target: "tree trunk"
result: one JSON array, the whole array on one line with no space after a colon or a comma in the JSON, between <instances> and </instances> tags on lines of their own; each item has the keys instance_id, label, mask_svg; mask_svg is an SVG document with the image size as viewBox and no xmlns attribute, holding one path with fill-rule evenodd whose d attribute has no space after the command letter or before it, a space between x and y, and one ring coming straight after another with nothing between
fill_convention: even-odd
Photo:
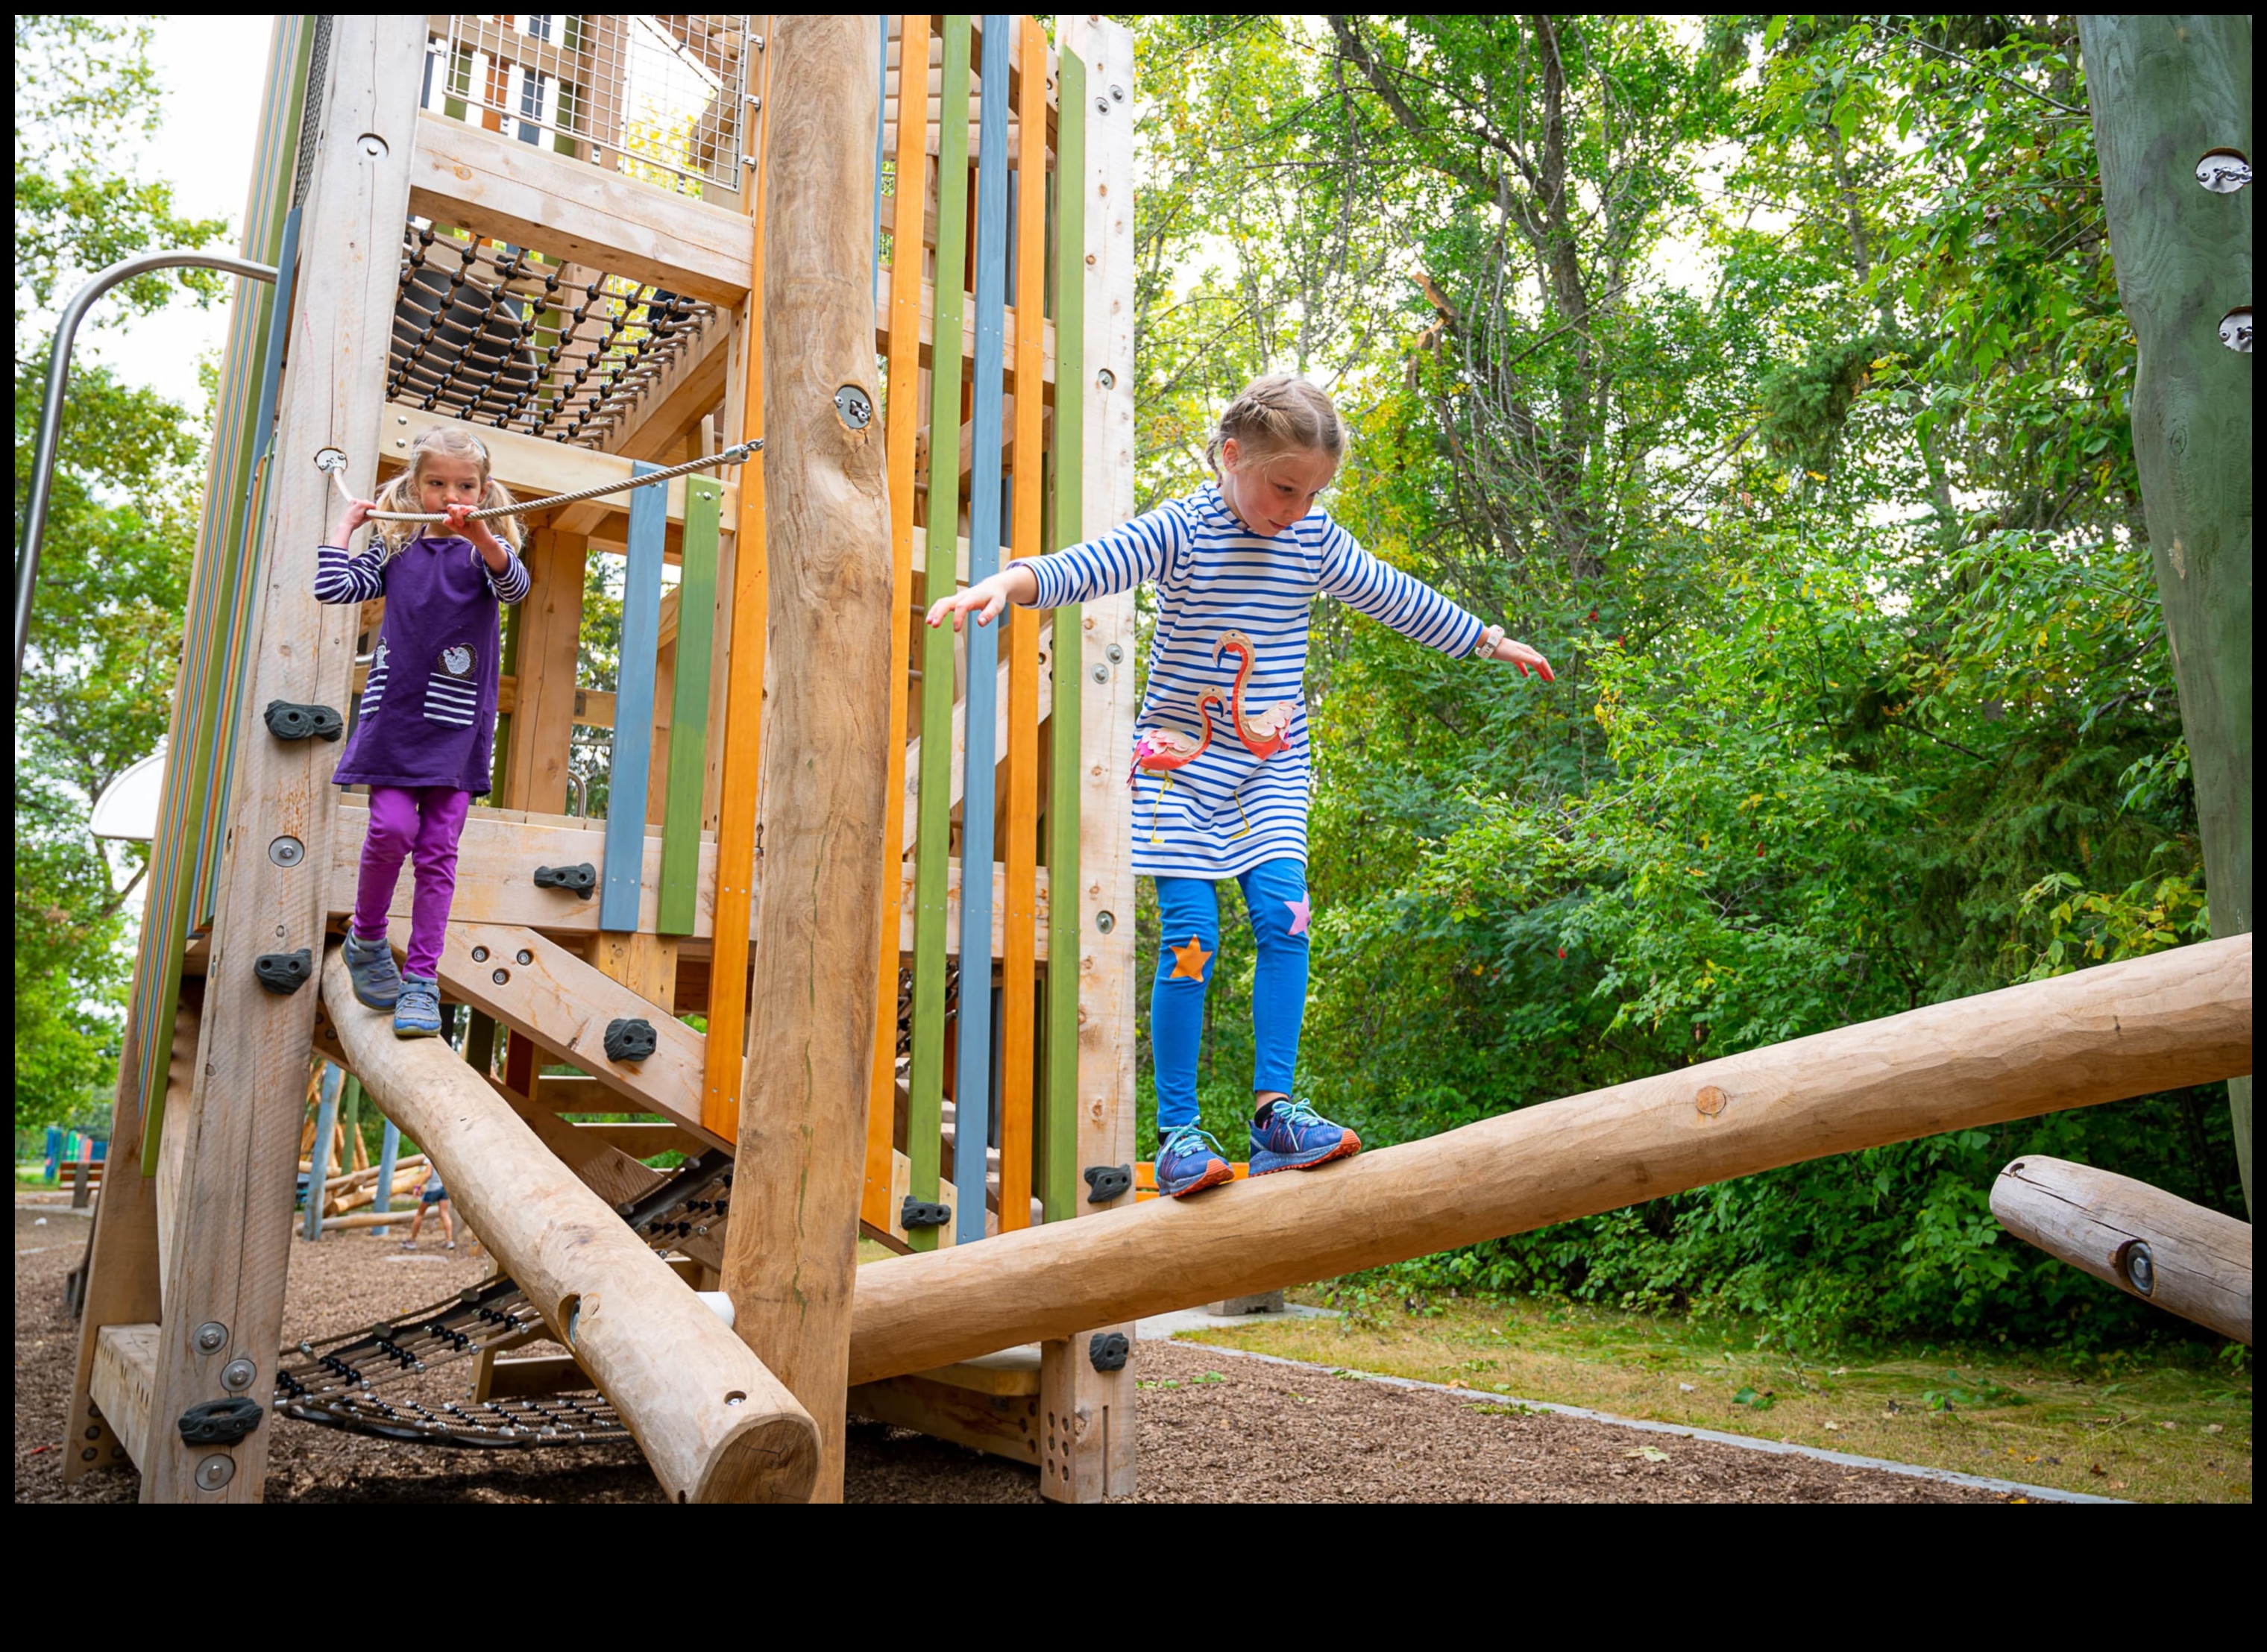
<instances>
[{"instance_id":1,"label":"tree trunk","mask_svg":"<svg viewBox=\"0 0 2267 1652\"><path fill-rule=\"evenodd\" d=\"M2251 189L2216 195L2197 184L2194 169L2207 151L2228 147L2251 156L2251 18L2247 15L2083 16L2080 36L2111 246L2122 302L2139 346L2131 418L2157 584L2170 642L2200 820L2213 936L2249 934L2251 921L2252 375L2249 357L2221 343L2222 317L2252 301ZM2252 1193L2250 1079L2230 1080L2230 1105L2247 1209Z\"/></svg>"}]
</instances>

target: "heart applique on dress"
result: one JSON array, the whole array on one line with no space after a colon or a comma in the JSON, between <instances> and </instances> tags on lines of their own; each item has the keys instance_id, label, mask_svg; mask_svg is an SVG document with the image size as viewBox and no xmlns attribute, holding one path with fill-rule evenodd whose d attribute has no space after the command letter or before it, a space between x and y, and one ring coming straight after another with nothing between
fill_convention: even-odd
<instances>
[{"instance_id":1,"label":"heart applique on dress","mask_svg":"<svg viewBox=\"0 0 2267 1652\"><path fill-rule=\"evenodd\" d=\"M463 677L469 674L473 662L473 654L470 649L460 645L455 645L443 649L440 657L440 662L444 671L452 677Z\"/></svg>"}]
</instances>

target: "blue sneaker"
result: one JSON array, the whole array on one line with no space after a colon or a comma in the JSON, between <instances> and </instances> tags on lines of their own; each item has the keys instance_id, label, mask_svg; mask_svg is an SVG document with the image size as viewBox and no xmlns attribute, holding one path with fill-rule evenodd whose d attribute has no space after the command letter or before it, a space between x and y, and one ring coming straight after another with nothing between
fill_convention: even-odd
<instances>
[{"instance_id":1,"label":"blue sneaker","mask_svg":"<svg viewBox=\"0 0 2267 1652\"><path fill-rule=\"evenodd\" d=\"M1154 1168L1158 1192L1178 1199L1234 1179L1234 1173L1217 1142L1192 1123L1170 1131L1162 1145Z\"/></svg>"},{"instance_id":2,"label":"blue sneaker","mask_svg":"<svg viewBox=\"0 0 2267 1652\"><path fill-rule=\"evenodd\" d=\"M1254 1177L1286 1170L1314 1168L1323 1164L1358 1153L1361 1144L1356 1133L1320 1118L1309 1104L1289 1100L1273 1102L1264 1122L1256 1120L1251 1127L1249 1174Z\"/></svg>"},{"instance_id":3,"label":"blue sneaker","mask_svg":"<svg viewBox=\"0 0 2267 1652\"><path fill-rule=\"evenodd\" d=\"M406 1039L437 1036L442 1031L437 981L404 975L393 1017L393 1029L396 1038Z\"/></svg>"},{"instance_id":4,"label":"blue sneaker","mask_svg":"<svg viewBox=\"0 0 2267 1652\"><path fill-rule=\"evenodd\" d=\"M355 997L364 1006L376 1010L390 1010L395 1008L402 988L402 980L388 943L383 938L367 942L348 930L343 951Z\"/></svg>"}]
</instances>

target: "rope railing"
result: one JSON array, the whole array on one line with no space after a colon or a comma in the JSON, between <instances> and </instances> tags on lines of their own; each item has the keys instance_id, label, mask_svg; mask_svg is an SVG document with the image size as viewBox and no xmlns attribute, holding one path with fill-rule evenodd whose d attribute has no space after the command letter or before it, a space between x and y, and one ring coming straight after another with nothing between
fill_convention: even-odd
<instances>
[{"instance_id":1,"label":"rope railing","mask_svg":"<svg viewBox=\"0 0 2267 1652\"><path fill-rule=\"evenodd\" d=\"M761 437L720 451L717 454L694 459L672 466L574 491L503 506L475 510L466 514L466 520L482 521L532 513L667 481L698 471L744 461L763 447ZM355 501L343 479L349 460L343 450L327 446L316 454L314 463L329 475L341 497L351 505ZM445 513L372 511L368 514L370 520L440 525L450 519Z\"/></svg>"}]
</instances>

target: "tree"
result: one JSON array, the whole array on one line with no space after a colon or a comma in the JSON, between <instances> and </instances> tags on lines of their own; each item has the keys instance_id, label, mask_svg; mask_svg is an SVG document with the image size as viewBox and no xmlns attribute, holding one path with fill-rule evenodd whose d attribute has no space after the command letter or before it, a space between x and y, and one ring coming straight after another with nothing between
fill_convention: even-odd
<instances>
[{"instance_id":1,"label":"tree","mask_svg":"<svg viewBox=\"0 0 2267 1652\"><path fill-rule=\"evenodd\" d=\"M15 1046L18 1124L67 1116L114 1083L123 1000L132 966L127 908L145 866L141 845L105 851L86 833L91 802L127 767L155 748L166 726L196 514L193 469L206 436L202 415L83 363L71 375L16 731ZM170 184L137 180L121 165L121 134L155 134L159 115L147 22L128 17L17 16L15 454L18 510L26 496L55 303L97 268L143 251L208 246L227 229L224 220L188 220L175 210ZM92 325L111 326L185 297L209 304L222 286L208 271L146 275L114 290Z\"/></svg>"}]
</instances>

